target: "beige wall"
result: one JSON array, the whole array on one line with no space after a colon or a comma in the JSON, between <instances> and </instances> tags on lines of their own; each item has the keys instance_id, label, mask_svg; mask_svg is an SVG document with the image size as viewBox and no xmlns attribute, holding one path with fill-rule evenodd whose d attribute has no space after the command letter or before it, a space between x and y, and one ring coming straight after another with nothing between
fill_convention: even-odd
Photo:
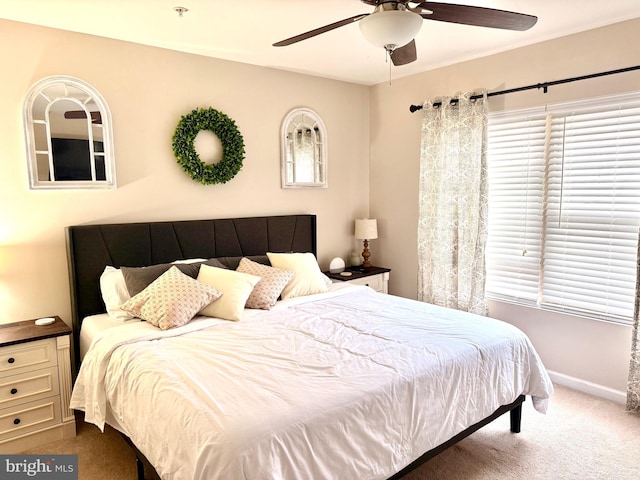
<instances>
[{"instance_id":1,"label":"beige wall","mask_svg":"<svg viewBox=\"0 0 640 480\"><path fill-rule=\"evenodd\" d=\"M352 246L353 218L368 215L369 91L367 87L94 37L0 20L0 64L3 70L0 103L0 323L57 314L70 323L70 307L64 227L76 224L208 218L297 213L317 213L319 232L319 261L324 268L334 256L346 257ZM21 115L23 97L33 83L53 73L78 76L99 90L110 106L113 119L118 189L113 190L29 191ZM245 140L246 156L242 170L228 184L204 186L192 181L177 164L171 148L171 138L181 116L198 107L214 107L234 119ZM307 106L317 111L327 125L329 144L329 188L313 190L284 190L280 188L280 123L288 111L297 106Z\"/></svg>"},{"instance_id":2,"label":"beige wall","mask_svg":"<svg viewBox=\"0 0 640 480\"><path fill-rule=\"evenodd\" d=\"M638 65L639 61L640 19L631 21L534 45L424 73L407 78L377 85L371 89L371 123L370 214L379 219L381 234L373 253L377 258L376 262L392 269L390 292L416 299L417 257L416 236L421 114L408 112L409 104L420 104L427 99L486 88L489 92ZM596 321L548 313L491 302L491 315L516 324L528 333L549 369L564 375L619 391L625 389L630 347L630 328ZM536 90L491 98L489 102L491 112L631 91L640 89L640 71L618 75L552 87L547 94ZM420 55L429 55L429 48L421 48Z\"/></svg>"}]
</instances>

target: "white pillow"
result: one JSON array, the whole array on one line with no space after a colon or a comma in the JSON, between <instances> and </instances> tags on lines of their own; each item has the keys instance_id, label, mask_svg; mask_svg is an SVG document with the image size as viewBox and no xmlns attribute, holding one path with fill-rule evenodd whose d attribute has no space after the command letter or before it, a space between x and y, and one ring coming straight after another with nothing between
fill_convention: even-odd
<instances>
[{"instance_id":1,"label":"white pillow","mask_svg":"<svg viewBox=\"0 0 640 480\"><path fill-rule=\"evenodd\" d=\"M177 267L173 266L161 275L142 291L124 303L120 308L135 315L164 330L184 325L190 321L203 307L220 298L221 293L215 289L196 280L183 273Z\"/></svg>"},{"instance_id":2,"label":"white pillow","mask_svg":"<svg viewBox=\"0 0 640 480\"><path fill-rule=\"evenodd\" d=\"M281 293L281 298L284 299L314 294L327 292L329 279L321 272L316 259L312 253L274 253L266 252L270 262L273 267L287 270L292 270L296 273Z\"/></svg>"},{"instance_id":3,"label":"white pillow","mask_svg":"<svg viewBox=\"0 0 640 480\"><path fill-rule=\"evenodd\" d=\"M253 289L260 279L259 276L252 275L222 268L214 267L203 264L200 268L199 274L197 280L205 284L213 287L222 293L222 297L218 300L207 306L199 312L203 315L235 321L241 320L247 300Z\"/></svg>"},{"instance_id":4,"label":"white pillow","mask_svg":"<svg viewBox=\"0 0 640 480\"><path fill-rule=\"evenodd\" d=\"M203 262L207 261L207 259L201 258L194 258L192 259L176 260L170 263L177 264L189 264L194 263Z\"/></svg>"},{"instance_id":5,"label":"white pillow","mask_svg":"<svg viewBox=\"0 0 640 480\"><path fill-rule=\"evenodd\" d=\"M100 288L102 297L106 307L107 312L112 319L119 321L125 321L135 318L134 316L120 308L121 305L130 298L130 297L122 271L112 266L106 266L100 278Z\"/></svg>"}]
</instances>

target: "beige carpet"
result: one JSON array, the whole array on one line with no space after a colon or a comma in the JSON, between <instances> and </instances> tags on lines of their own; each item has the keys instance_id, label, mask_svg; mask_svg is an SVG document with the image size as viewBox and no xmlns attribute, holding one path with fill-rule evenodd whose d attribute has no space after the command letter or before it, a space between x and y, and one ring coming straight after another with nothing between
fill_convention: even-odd
<instances>
[{"instance_id":1,"label":"beige carpet","mask_svg":"<svg viewBox=\"0 0 640 480\"><path fill-rule=\"evenodd\" d=\"M621 405L557 386L548 414L542 415L534 411L529 398L523 409L522 433L510 434L508 414L502 417L407 475L405 480L553 480L557 479L598 480L638 480L640 476L640 415L626 413ZM96 427L78 421L78 435L75 439L47 444L23 453L77 453L79 457L79 480L136 480L134 453L117 433L109 429L102 435ZM322 479L299 479L304 480L326 480Z\"/></svg>"}]
</instances>

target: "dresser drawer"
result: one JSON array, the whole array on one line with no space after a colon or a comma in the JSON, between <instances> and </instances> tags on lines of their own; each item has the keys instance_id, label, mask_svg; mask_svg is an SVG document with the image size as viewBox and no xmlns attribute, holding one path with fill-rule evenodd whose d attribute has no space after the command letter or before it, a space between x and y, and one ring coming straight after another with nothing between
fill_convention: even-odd
<instances>
[{"instance_id":1,"label":"dresser drawer","mask_svg":"<svg viewBox=\"0 0 640 480\"><path fill-rule=\"evenodd\" d=\"M379 275L373 275L361 278L351 280L347 280L350 284L365 285L370 287L379 292L384 292L383 275L381 274Z\"/></svg>"},{"instance_id":2,"label":"dresser drawer","mask_svg":"<svg viewBox=\"0 0 640 480\"><path fill-rule=\"evenodd\" d=\"M48 397L48 398L15 406L0 410L0 442L21 435L25 434L51 426L59 424L61 420L60 397L58 396Z\"/></svg>"},{"instance_id":3,"label":"dresser drawer","mask_svg":"<svg viewBox=\"0 0 640 480\"><path fill-rule=\"evenodd\" d=\"M19 403L29 402L59 394L58 372L56 366L51 368L41 369L5 377L0 379L0 409L16 405Z\"/></svg>"},{"instance_id":4,"label":"dresser drawer","mask_svg":"<svg viewBox=\"0 0 640 480\"><path fill-rule=\"evenodd\" d=\"M0 378L25 372L32 370L57 366L56 342L55 338L41 340L2 347L0 347Z\"/></svg>"}]
</instances>

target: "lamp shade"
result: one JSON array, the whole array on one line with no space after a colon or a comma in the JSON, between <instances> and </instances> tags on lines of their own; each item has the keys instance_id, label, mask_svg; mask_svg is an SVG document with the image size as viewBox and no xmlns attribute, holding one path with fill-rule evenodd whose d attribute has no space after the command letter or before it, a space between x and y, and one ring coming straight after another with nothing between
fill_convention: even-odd
<instances>
[{"instance_id":1,"label":"lamp shade","mask_svg":"<svg viewBox=\"0 0 640 480\"><path fill-rule=\"evenodd\" d=\"M405 10L382 10L371 14L359 20L359 24L362 34L366 40L375 46L385 48L389 50L406 45L417 35L423 23L423 19L419 14Z\"/></svg>"},{"instance_id":2,"label":"lamp shade","mask_svg":"<svg viewBox=\"0 0 640 480\"><path fill-rule=\"evenodd\" d=\"M377 219L355 219L355 239L366 240L374 239L378 238L377 225Z\"/></svg>"}]
</instances>

